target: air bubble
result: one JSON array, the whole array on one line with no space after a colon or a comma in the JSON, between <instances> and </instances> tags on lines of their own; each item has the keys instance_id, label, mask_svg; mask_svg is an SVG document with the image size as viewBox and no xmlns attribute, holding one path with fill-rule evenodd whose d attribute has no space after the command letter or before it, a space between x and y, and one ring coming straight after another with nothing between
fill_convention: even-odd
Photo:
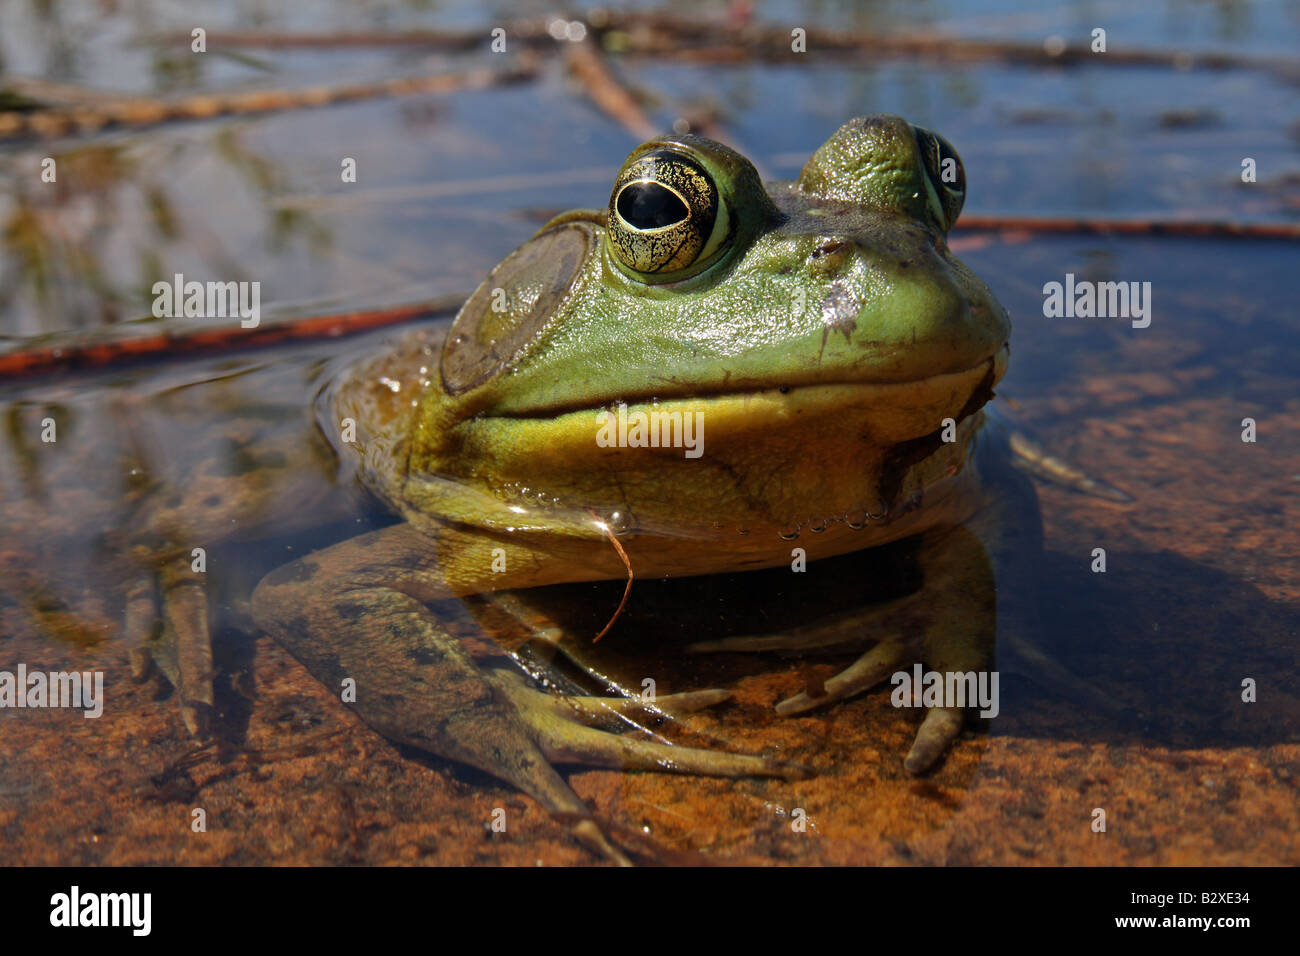
<instances>
[{"instance_id":1,"label":"air bubble","mask_svg":"<svg viewBox=\"0 0 1300 956\"><path fill-rule=\"evenodd\" d=\"M610 513L606 519L605 523L612 533L616 535L621 535L626 534L633 530L635 526L635 522L632 516L626 512L617 510Z\"/></svg>"}]
</instances>

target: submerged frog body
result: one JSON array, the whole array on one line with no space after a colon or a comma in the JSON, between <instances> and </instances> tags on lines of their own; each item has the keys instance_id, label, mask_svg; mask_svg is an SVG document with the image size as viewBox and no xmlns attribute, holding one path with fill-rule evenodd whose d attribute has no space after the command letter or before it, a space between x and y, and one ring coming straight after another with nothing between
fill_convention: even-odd
<instances>
[{"instance_id":1,"label":"submerged frog body","mask_svg":"<svg viewBox=\"0 0 1300 956\"><path fill-rule=\"evenodd\" d=\"M983 408L1007 368L1010 322L994 296L946 247L966 188L960 159L945 139L884 114L845 123L812 157L794 183L764 185L748 160L718 143L688 135L652 141L633 151L616 178L608 209L560 215L497 267L463 307L448 333L420 332L382 354L356 361L321 394L315 416L344 470L402 520L316 551L267 575L252 596L255 621L333 690L355 680L354 710L384 736L493 773L571 820L577 837L614 859L623 859L552 765L566 763L724 775L802 776L807 771L777 759L654 743L589 727L579 719L643 706L641 701L546 694L510 670L482 667L429 605L447 599L481 594L512 615L521 589L604 579L683 577L789 566L915 538L924 580L920 589L882 609L775 634L697 644L696 650L818 647L853 628L880 640L846 671L778 705L781 714L797 713L863 692L917 661L940 673L990 670L995 622L1014 615L993 582L1030 562L1040 534L1033 491L1024 478L1004 468L1005 443L992 434ZM197 528L216 536L257 530L259 508L294 500L300 517L328 520L358 507L348 493L327 493L321 482L266 481L264 468L253 466L228 482L177 477L184 496L145 495L133 548L141 564L185 563ZM198 731L212 698L202 592L174 566L160 574L165 631L160 657L179 688L187 723ZM961 706L929 708L904 765L917 774L933 766L961 732ZM998 646L1050 679L1069 682L1060 669L1013 635ZM666 714L719 702L726 694L707 691L658 698ZM316 456L315 439L289 436L281 467ZM128 602L128 626L142 631L148 603L142 585ZM903 614L907 627L883 631L880 620Z\"/></svg>"}]
</instances>

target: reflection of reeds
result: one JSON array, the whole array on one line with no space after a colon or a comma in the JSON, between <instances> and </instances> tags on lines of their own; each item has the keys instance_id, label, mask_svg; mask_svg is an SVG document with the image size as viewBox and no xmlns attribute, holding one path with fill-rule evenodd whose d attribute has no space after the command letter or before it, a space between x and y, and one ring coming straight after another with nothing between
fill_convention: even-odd
<instances>
[{"instance_id":1,"label":"reflection of reeds","mask_svg":"<svg viewBox=\"0 0 1300 956\"><path fill-rule=\"evenodd\" d=\"M149 175L157 160L157 144L89 144L54 155L56 180L45 183L37 172L10 178L11 188L0 204L0 313L18 312L20 325L6 329L9 334L32 335L56 329L86 329L114 325L146 313L153 283L172 274L176 245L193 251L212 273L233 280L246 279L249 269L229 250L202 217L181 214L165 180ZM265 212L269 247L279 250L298 237L316 254L330 251L334 240L330 231L311 210L279 208L268 199L286 189L289 177L277 164L243 145L237 127L216 130L211 153L234 170L258 198L256 205ZM132 212L142 213L141 227L135 230L130 252L137 262L134 271L106 265L121 260L121 221Z\"/></svg>"},{"instance_id":2,"label":"reflection of reeds","mask_svg":"<svg viewBox=\"0 0 1300 956\"><path fill-rule=\"evenodd\" d=\"M58 324L80 327L114 323L127 296L104 269L97 245L110 232L120 213L121 185L131 181L138 170L128 151L118 144L83 147L56 157L57 180L47 184L37 175L12 178L7 210L0 221L0 246L5 254L0 261L0 310L13 307L20 292L26 288L40 315L57 316ZM18 329L29 334L43 329Z\"/></svg>"},{"instance_id":3,"label":"reflection of reeds","mask_svg":"<svg viewBox=\"0 0 1300 956\"><path fill-rule=\"evenodd\" d=\"M66 433L70 420L70 410L63 404L36 404L18 401L6 405L4 412L4 435L15 464L16 477L22 486L24 497L31 501L43 503L47 500L46 487L40 474L40 460L36 450L40 444L38 437L41 430L39 423L42 419L49 418L54 420L55 428Z\"/></svg>"}]
</instances>

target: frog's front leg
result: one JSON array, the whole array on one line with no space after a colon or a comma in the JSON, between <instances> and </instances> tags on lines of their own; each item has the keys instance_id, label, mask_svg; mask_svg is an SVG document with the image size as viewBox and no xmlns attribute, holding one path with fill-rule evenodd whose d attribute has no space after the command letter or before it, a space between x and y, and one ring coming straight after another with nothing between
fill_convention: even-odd
<instances>
[{"instance_id":1,"label":"frog's front leg","mask_svg":"<svg viewBox=\"0 0 1300 956\"><path fill-rule=\"evenodd\" d=\"M1028 477L1011 467L1004 442L989 433L977 448L978 506L961 527L930 531L921 536L918 558L924 580L921 589L899 600L800 628L798 632L702 642L691 647L696 651L742 651L764 649L809 649L843 643L847 633L876 638L879 643L846 670L826 681L818 694L801 693L777 705L782 714L800 713L863 692L918 661L938 673L984 673L993 666L995 641L998 669L1017 672L1065 698L1118 718L1131 713L1120 703L1069 672L1044 649L1036 606L1036 573L1042 550L1042 528L1035 491ZM904 764L908 771L920 774L935 764L960 731L964 715L959 707L930 707Z\"/></svg>"},{"instance_id":2,"label":"frog's front leg","mask_svg":"<svg viewBox=\"0 0 1300 956\"><path fill-rule=\"evenodd\" d=\"M784 715L796 714L856 695L919 663L938 673L989 673L993 664L996 617L993 568L982 541L966 526L928 532L921 538L918 559L924 575L924 585L915 593L879 609L880 641L845 670L824 682L818 694L802 692L778 704L777 711ZM964 708L957 706L930 706L903 764L910 773L922 773L934 765L961 732Z\"/></svg>"},{"instance_id":3,"label":"frog's front leg","mask_svg":"<svg viewBox=\"0 0 1300 956\"><path fill-rule=\"evenodd\" d=\"M534 586L589 578L592 564L553 545L537 550L525 543L446 526L435 539L405 523L352 539L294 562L265 577L253 595L256 621L328 687L339 688L346 677L356 680L355 710L369 726L391 739L482 769L530 794L554 814L576 820L573 833L594 849L620 862L625 859L603 836L583 803L551 766L552 762L575 762L618 768L671 770L720 775L796 776L799 770L772 759L725 754L629 739L584 726L580 721L596 709L591 700L556 697L529 689L502 672L483 671L426 606L428 602L492 589ZM503 549L510 574L493 574L494 549ZM718 699L706 694L675 702L686 709Z\"/></svg>"}]
</instances>

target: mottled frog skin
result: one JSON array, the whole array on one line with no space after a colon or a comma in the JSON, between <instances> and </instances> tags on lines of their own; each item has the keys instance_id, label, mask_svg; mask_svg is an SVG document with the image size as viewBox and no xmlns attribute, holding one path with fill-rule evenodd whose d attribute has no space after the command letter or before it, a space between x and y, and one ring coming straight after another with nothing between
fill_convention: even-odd
<instances>
[{"instance_id":1,"label":"mottled frog skin","mask_svg":"<svg viewBox=\"0 0 1300 956\"><path fill-rule=\"evenodd\" d=\"M778 705L792 715L866 691L917 661L938 672L991 669L995 624L1016 614L994 578L1019 572L1041 535L1032 487L1004 465L1008 454L983 410L1008 365L1009 318L987 287L951 254L945 240L963 205L966 178L957 154L943 138L890 115L850 120L811 157L795 182L763 184L747 159L709 139L675 135L638 146L617 175L607 209L561 214L493 271L446 330L420 330L379 354L355 359L318 396L315 431L286 410L293 398L265 396L263 412L228 408L224 433L187 431L186 391L162 395L136 427L154 441L169 433L185 454L154 448L139 452L149 462L185 462L133 471L131 427L118 439L116 456L92 465L134 503L124 533L117 513L99 523L101 540L121 538L98 569L128 583L123 600L140 670L153 658L174 682L187 725L203 734L212 709L212 663L204 582L191 572L191 547L233 536L268 536L283 517L325 523L363 512L367 494L402 519L313 552L266 575L251 598L254 620L334 692L355 681L354 710L383 736L484 770L515 785L571 824L577 837L612 860L625 861L553 765L576 764L733 776L803 777L807 770L776 758L654 743L586 725L610 710L636 712L644 701L557 695L526 681L516 669L483 667L430 607L443 599L485 595L510 614L512 592L571 582L682 577L790 566L799 548L809 563L913 537L924 579L919 590L879 610L740 641L701 641L695 650L821 647L849 627L879 641L846 671ZM698 451L599 441L601 413L679 416L697 427ZM918 774L937 763L963 727L961 707L931 707L903 764ZM46 474L45 498L74 516L80 463ZM661 696L653 708L667 715L721 702L723 690ZM1059 669L1012 635L998 649L1066 682ZM22 474L6 474L9 527L22 525ZM89 493L77 528L95 532L94 501L114 490ZM909 622L903 629L879 627L888 614Z\"/></svg>"},{"instance_id":2,"label":"mottled frog skin","mask_svg":"<svg viewBox=\"0 0 1300 956\"><path fill-rule=\"evenodd\" d=\"M977 541L963 542L959 526L978 510L984 496L973 457L984 404L1007 367L1009 320L988 288L947 251L946 237L964 202L964 171L949 143L892 115L847 122L815 153L794 183L764 186L749 161L719 143L684 135L645 143L631 154L616 178L608 208L560 215L495 269L461 310L434 368L420 352L362 362L331 390L321 424L364 483L406 521L313 555L269 575L253 598L258 621L327 684L357 678L362 716L385 735L503 776L560 814L587 813L551 765L571 762L720 774L798 775L802 770L772 759L721 754L619 738L572 720L575 709L500 672L482 672L426 608L436 599L628 575L608 533L615 532L635 575L657 579L789 565L795 540L812 561L934 531L925 556L929 619L919 634L880 643L812 699L805 694L781 704L789 714L864 691L915 659L939 671L989 669L992 643L991 568ZM597 442L597 413L620 405L636 412L680 413L703 421L703 453L690 459L681 448L607 447ZM962 710L935 707L922 724L905 766L918 773L932 765L960 731ZM594 845L604 841L584 819L577 832ZM355 441L341 440L346 422L356 423Z\"/></svg>"}]
</instances>

